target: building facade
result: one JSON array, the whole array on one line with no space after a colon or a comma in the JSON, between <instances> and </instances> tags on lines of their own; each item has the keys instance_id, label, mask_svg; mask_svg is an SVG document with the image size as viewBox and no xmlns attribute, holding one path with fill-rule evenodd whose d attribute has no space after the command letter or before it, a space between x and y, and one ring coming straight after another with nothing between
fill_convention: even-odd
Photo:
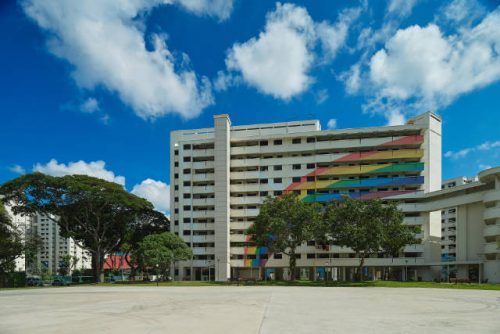
<instances>
[{"instance_id":1,"label":"building facade","mask_svg":"<svg viewBox=\"0 0 500 334\"><path fill-rule=\"evenodd\" d=\"M246 229L253 223L265 196L278 196L285 192L296 192L305 202L323 202L339 199L344 195L362 199L372 198L397 199L401 204L406 223L421 226L420 244L406 246L398 259L379 254L366 260L367 275L374 278L410 278L433 279L440 269L425 265L429 263L440 264L441 210L422 210L415 202L415 196L441 190L441 119L429 112L409 120L406 125L321 131L319 121L288 122L246 126L232 126L227 115L214 116L214 128L177 131L171 132L171 211L172 231L182 237L193 249L193 260L180 263L175 271L177 279L189 279L196 280L213 278L220 281L241 277L272 277L285 280L290 276L287 256L283 254L269 254L265 248L253 244L245 234ZM335 246L323 249L312 241L300 247L297 263L300 276L312 279L324 278L327 272L335 279L350 279L359 262L352 250Z\"/></svg>"},{"instance_id":2,"label":"building facade","mask_svg":"<svg viewBox=\"0 0 500 334\"><path fill-rule=\"evenodd\" d=\"M16 271L25 271L29 275L37 275L45 272L53 274L57 274L63 262L63 257L69 255L75 257L77 260L72 270L91 269L91 258L89 253L78 246L72 238L65 238L60 235L60 228L54 220L40 214L26 215L14 215L7 205L7 210L14 224L25 240L31 239L35 238L39 240L39 246L33 258L28 258L24 255L20 257L16 260Z\"/></svg>"}]
</instances>

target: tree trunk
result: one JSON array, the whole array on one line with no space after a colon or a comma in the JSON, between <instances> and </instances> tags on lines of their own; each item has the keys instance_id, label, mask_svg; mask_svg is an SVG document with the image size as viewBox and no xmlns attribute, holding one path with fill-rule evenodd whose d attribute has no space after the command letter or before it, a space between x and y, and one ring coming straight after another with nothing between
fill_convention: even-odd
<instances>
[{"instance_id":1,"label":"tree trunk","mask_svg":"<svg viewBox=\"0 0 500 334\"><path fill-rule=\"evenodd\" d=\"M95 283L99 283L104 281L103 262L103 256L100 249L97 250L93 252L92 253L92 267L94 279Z\"/></svg>"},{"instance_id":2,"label":"tree trunk","mask_svg":"<svg viewBox=\"0 0 500 334\"><path fill-rule=\"evenodd\" d=\"M291 251L289 257L289 265L291 273L290 272L290 277L291 281L293 281L295 280L296 262L296 255L294 251Z\"/></svg>"},{"instance_id":3,"label":"tree trunk","mask_svg":"<svg viewBox=\"0 0 500 334\"><path fill-rule=\"evenodd\" d=\"M363 279L363 270L362 272L363 268L365 259L364 254L361 258L360 256L360 263L358 269L358 276L360 283Z\"/></svg>"}]
</instances>

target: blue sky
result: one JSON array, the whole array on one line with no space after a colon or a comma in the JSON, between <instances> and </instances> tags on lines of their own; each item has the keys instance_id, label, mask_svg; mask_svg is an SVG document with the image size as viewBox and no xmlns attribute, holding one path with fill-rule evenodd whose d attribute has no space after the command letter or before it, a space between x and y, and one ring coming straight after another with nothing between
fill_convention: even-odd
<instances>
[{"instance_id":1,"label":"blue sky","mask_svg":"<svg viewBox=\"0 0 500 334\"><path fill-rule=\"evenodd\" d=\"M54 175L86 173L124 184L128 190L148 198L162 211L168 212L169 134L172 130L212 126L213 114L229 113L234 125L319 118L323 127L346 128L398 124L419 113L432 110L443 118L443 178L474 174L483 168L500 165L500 3L495 0L453 0L336 1L324 0L287 2L230 0L91 0L83 2L28 0L18 2L6 0L0 2L0 114L0 139L2 150L0 157L0 183L24 173L38 170Z\"/></svg>"}]
</instances>

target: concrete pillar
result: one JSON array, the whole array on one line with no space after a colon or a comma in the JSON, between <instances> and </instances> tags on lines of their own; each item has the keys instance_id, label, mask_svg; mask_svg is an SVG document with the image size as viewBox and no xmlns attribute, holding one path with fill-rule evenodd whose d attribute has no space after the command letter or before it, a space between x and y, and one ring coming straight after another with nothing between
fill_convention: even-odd
<instances>
[{"instance_id":1,"label":"concrete pillar","mask_svg":"<svg viewBox=\"0 0 500 334\"><path fill-rule=\"evenodd\" d=\"M214 162L215 170L214 177L215 183L214 187L215 195L215 263L218 263L218 269L216 275L216 281L226 281L230 276L230 239L229 235L230 229L230 139L230 121L228 115L216 115L214 118L215 139L214 148Z\"/></svg>"}]
</instances>

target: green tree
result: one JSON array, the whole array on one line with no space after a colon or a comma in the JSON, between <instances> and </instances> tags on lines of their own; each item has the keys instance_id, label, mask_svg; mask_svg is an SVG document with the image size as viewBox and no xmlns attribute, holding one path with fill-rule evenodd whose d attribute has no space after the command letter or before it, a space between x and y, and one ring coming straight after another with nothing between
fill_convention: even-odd
<instances>
[{"instance_id":1,"label":"green tree","mask_svg":"<svg viewBox=\"0 0 500 334\"><path fill-rule=\"evenodd\" d=\"M78 257L67 254L61 257L60 256L59 270L58 270L60 275L64 276L69 275L72 270L75 269L79 259Z\"/></svg>"},{"instance_id":2,"label":"green tree","mask_svg":"<svg viewBox=\"0 0 500 334\"><path fill-rule=\"evenodd\" d=\"M103 270L104 256L121 245L133 230L142 226L150 224L152 220L158 221L159 216L150 202L127 192L121 185L85 175L71 175L60 177L47 176L41 173L34 173L21 176L0 186L0 195L4 196L3 203L13 203L13 213L41 213L61 226L61 236L66 237L71 237L83 248L88 250L92 256L93 275L96 282L103 281ZM164 215L162 219L164 224L168 226L168 220Z\"/></svg>"},{"instance_id":3,"label":"green tree","mask_svg":"<svg viewBox=\"0 0 500 334\"><path fill-rule=\"evenodd\" d=\"M15 266L15 260L23 254L24 248L21 235L20 234L13 225L10 218L5 209L2 203L0 203L0 273L5 272L12 271Z\"/></svg>"},{"instance_id":4,"label":"green tree","mask_svg":"<svg viewBox=\"0 0 500 334\"><path fill-rule=\"evenodd\" d=\"M328 203L324 211L324 222L327 227L326 234L336 245L351 248L360 260L358 268L358 276L361 281L363 277L362 271L366 258L373 254L384 252L393 256L397 256L405 245L416 243L415 234L418 230L414 227L403 224L403 214L398 208L395 202L385 203L377 199L365 200L351 199L346 197L342 200Z\"/></svg>"},{"instance_id":5,"label":"green tree","mask_svg":"<svg viewBox=\"0 0 500 334\"><path fill-rule=\"evenodd\" d=\"M291 280L295 280L296 262L297 257L296 249L303 243L313 239L315 235L315 231L320 217L320 212L315 204L304 203L295 193L287 193L280 197L270 198L266 198L254 223L247 231L247 234L251 236L251 241L258 245L267 247L271 253L283 253L289 256L289 265L291 273Z\"/></svg>"},{"instance_id":6,"label":"green tree","mask_svg":"<svg viewBox=\"0 0 500 334\"><path fill-rule=\"evenodd\" d=\"M139 248L135 256L139 257L138 262L143 263L147 267L152 268L156 268L158 274L163 278L168 273L171 264L176 261L188 260L192 258L192 251L181 238L174 234L169 232L165 232L160 234L153 234L145 237L139 244Z\"/></svg>"}]
</instances>

